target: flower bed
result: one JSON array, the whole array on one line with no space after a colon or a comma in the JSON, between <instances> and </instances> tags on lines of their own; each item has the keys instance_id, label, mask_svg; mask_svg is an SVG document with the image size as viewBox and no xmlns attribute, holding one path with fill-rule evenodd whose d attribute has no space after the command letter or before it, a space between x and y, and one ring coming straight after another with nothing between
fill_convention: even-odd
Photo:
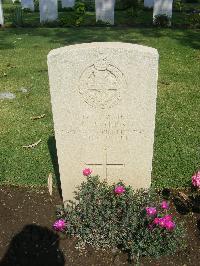
<instances>
[{"instance_id":1,"label":"flower bed","mask_svg":"<svg viewBox=\"0 0 200 266\"><path fill-rule=\"evenodd\" d=\"M168 201L162 201L156 192L152 190L144 190L142 189L135 191L129 186L127 186L122 182L112 185L108 185L106 181L101 182L98 176L91 176L92 171L89 169L84 169L82 174L86 177L86 181L82 183L75 194L75 202L70 201L65 203L65 208L60 207L57 212L58 219L53 226L56 231L61 231L69 236L78 238L78 249L85 248L86 245L90 245L95 249L118 248L128 253L130 258L139 258L143 256L153 256L158 257L162 255L173 254L177 251L185 248L185 235L184 224L176 222L176 218L172 215Z\"/></svg>"}]
</instances>

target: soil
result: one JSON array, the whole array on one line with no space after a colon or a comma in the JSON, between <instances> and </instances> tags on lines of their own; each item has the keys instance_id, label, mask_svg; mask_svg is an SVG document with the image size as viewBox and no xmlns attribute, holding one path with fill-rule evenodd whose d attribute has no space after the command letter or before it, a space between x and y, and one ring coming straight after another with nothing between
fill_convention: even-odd
<instances>
[{"instance_id":1,"label":"soil","mask_svg":"<svg viewBox=\"0 0 200 266\"><path fill-rule=\"evenodd\" d=\"M56 206L62 203L59 193L54 191L52 198L48 193L46 188L41 188L36 190L32 188L10 187L0 187L0 266L67 266L65 265L76 266L81 265L86 266L129 265L137 265L133 262L129 262L127 254L117 252L113 250L101 251L96 251L89 247L86 252L81 252L76 249L76 240L67 238L61 234L55 233L52 229L52 224L56 218L55 214ZM157 260L154 258L142 258L140 262L140 266L163 266L167 265L186 266L196 266L200 265L200 213L189 213L185 214L176 213L184 221L188 232L187 246L186 250L171 256L162 257Z\"/></svg>"}]
</instances>

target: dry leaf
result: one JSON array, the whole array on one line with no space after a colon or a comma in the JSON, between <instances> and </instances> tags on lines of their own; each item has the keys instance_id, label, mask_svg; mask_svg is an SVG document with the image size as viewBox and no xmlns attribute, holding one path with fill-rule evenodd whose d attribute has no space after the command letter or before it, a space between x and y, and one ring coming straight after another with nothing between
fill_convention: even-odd
<instances>
[{"instance_id":1,"label":"dry leaf","mask_svg":"<svg viewBox=\"0 0 200 266\"><path fill-rule=\"evenodd\" d=\"M35 143L28 145L23 146L23 148L33 148L37 146L41 141L41 139L39 140Z\"/></svg>"},{"instance_id":2,"label":"dry leaf","mask_svg":"<svg viewBox=\"0 0 200 266\"><path fill-rule=\"evenodd\" d=\"M181 196L183 200L184 198L185 201L189 201L189 200L188 196L184 193L183 192L179 192L178 194L180 198Z\"/></svg>"},{"instance_id":3,"label":"dry leaf","mask_svg":"<svg viewBox=\"0 0 200 266\"><path fill-rule=\"evenodd\" d=\"M40 119L45 117L45 114L41 114L43 115L32 117L29 119L34 120Z\"/></svg>"},{"instance_id":4,"label":"dry leaf","mask_svg":"<svg viewBox=\"0 0 200 266\"><path fill-rule=\"evenodd\" d=\"M48 177L48 190L51 197L52 195L52 190L53 182L52 177L52 173L50 173Z\"/></svg>"}]
</instances>

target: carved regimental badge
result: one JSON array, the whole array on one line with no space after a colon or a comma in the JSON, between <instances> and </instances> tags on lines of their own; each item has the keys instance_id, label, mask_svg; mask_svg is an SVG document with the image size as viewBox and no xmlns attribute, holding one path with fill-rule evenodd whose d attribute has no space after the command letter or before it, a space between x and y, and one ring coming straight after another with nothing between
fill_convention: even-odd
<instances>
[{"instance_id":1,"label":"carved regimental badge","mask_svg":"<svg viewBox=\"0 0 200 266\"><path fill-rule=\"evenodd\" d=\"M83 98L86 103L93 107L97 107L102 109L109 108L118 103L120 99L122 92L126 86L126 82L123 73L116 67L112 65L105 59L101 59L94 64L85 69L80 78L79 83L79 91Z\"/></svg>"}]
</instances>

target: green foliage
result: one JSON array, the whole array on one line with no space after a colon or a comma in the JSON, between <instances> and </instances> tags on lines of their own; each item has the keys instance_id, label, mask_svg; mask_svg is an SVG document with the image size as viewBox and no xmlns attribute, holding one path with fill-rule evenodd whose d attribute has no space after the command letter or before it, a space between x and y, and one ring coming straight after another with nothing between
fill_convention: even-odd
<instances>
[{"instance_id":1,"label":"green foliage","mask_svg":"<svg viewBox=\"0 0 200 266\"><path fill-rule=\"evenodd\" d=\"M199 3L200 1L198 0L185 0L186 3L193 3L191 4L195 3Z\"/></svg>"},{"instance_id":2,"label":"green foliage","mask_svg":"<svg viewBox=\"0 0 200 266\"><path fill-rule=\"evenodd\" d=\"M80 2L84 3L85 7L86 10L89 11L95 11L95 1L93 0L83 0Z\"/></svg>"},{"instance_id":3,"label":"green foliage","mask_svg":"<svg viewBox=\"0 0 200 266\"><path fill-rule=\"evenodd\" d=\"M157 15L154 17L154 21L153 22L155 26L162 27L167 27L171 26L171 21L170 17L164 14L160 14L162 15Z\"/></svg>"},{"instance_id":4,"label":"green foliage","mask_svg":"<svg viewBox=\"0 0 200 266\"><path fill-rule=\"evenodd\" d=\"M85 5L84 3L78 0L78 1L75 2L74 11L75 9L75 24L76 26L80 26L83 22L85 17L86 10Z\"/></svg>"},{"instance_id":5,"label":"green foliage","mask_svg":"<svg viewBox=\"0 0 200 266\"><path fill-rule=\"evenodd\" d=\"M77 237L79 241L79 247L83 247L87 244L91 245L95 248L112 248L117 247L129 253L130 257L140 257L144 255L155 256L159 256L165 254L172 254L184 247L184 231L182 225L177 225L173 231L168 231L163 228L155 227L151 230L147 227L150 223L145 210L146 206L155 206L156 202L159 198L157 194L153 191L141 190L133 191L130 186L126 187L121 181L116 185L124 186L127 190L122 194L114 194L115 185L109 186L105 181L101 182L98 176L93 177L87 177L87 181L82 183L75 193L75 202L69 201L65 202L65 209L59 208L57 212L58 217L66 220L68 225L66 232L68 235Z\"/></svg>"},{"instance_id":6,"label":"green foliage","mask_svg":"<svg viewBox=\"0 0 200 266\"><path fill-rule=\"evenodd\" d=\"M183 8L184 8L184 4L182 0L176 0L174 4L175 9L176 9L180 12L182 12Z\"/></svg>"},{"instance_id":7,"label":"green foliage","mask_svg":"<svg viewBox=\"0 0 200 266\"><path fill-rule=\"evenodd\" d=\"M39 0L34 0L34 5L35 11L39 11Z\"/></svg>"},{"instance_id":8,"label":"green foliage","mask_svg":"<svg viewBox=\"0 0 200 266\"><path fill-rule=\"evenodd\" d=\"M60 17L59 24L61 26L80 26L84 21L85 16L86 12L85 4L81 1L76 1L75 4L73 11L74 12L68 12L67 15L61 18Z\"/></svg>"},{"instance_id":9,"label":"green foliage","mask_svg":"<svg viewBox=\"0 0 200 266\"><path fill-rule=\"evenodd\" d=\"M22 11L21 7L16 7L13 12L13 20L12 22L14 26L23 26L24 22L23 17L23 9Z\"/></svg>"},{"instance_id":10,"label":"green foliage","mask_svg":"<svg viewBox=\"0 0 200 266\"><path fill-rule=\"evenodd\" d=\"M189 14L188 17L189 24L194 27L200 27L200 11L198 12L194 12Z\"/></svg>"}]
</instances>

